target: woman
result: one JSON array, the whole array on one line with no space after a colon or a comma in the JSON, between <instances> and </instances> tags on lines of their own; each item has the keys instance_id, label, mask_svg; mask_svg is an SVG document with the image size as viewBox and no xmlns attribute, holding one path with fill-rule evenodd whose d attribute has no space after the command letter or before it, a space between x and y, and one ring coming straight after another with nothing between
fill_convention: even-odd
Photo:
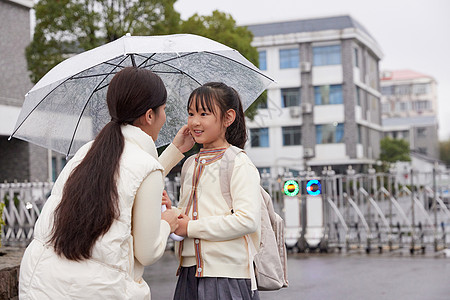
<instances>
[{"instance_id":1,"label":"woman","mask_svg":"<svg viewBox=\"0 0 450 300\"><path fill-rule=\"evenodd\" d=\"M167 92L161 79L149 70L128 67L116 74L110 82L107 94L107 102L111 120L102 130L94 141L83 146L68 163L58 178L35 226L34 239L26 250L21 264L19 291L21 299L150 299L150 289L142 278L144 267L158 260L164 252L168 235L177 228L177 213L170 209L161 214L161 202L163 190L164 165L168 171L194 143L185 126L179 131L173 142L159 160L154 142L165 121L165 107Z\"/></svg>"}]
</instances>

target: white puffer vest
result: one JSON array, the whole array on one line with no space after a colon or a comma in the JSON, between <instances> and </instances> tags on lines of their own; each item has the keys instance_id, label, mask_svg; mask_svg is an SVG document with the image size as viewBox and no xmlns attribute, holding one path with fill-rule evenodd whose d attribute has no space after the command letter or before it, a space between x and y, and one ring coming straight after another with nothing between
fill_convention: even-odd
<instances>
[{"instance_id":1,"label":"white puffer vest","mask_svg":"<svg viewBox=\"0 0 450 300\"><path fill-rule=\"evenodd\" d=\"M53 223L53 212L60 201L64 185L70 173L84 157L93 142L84 145L68 163L56 181L50 197L47 201L35 226L34 239L26 250L21 264L19 285L20 299L150 299L150 291L148 286L142 278L142 270L135 272L135 263L133 245L133 238L131 234L132 209L136 192L143 180L154 170L164 170L157 159L157 152L152 138L137 127L125 125L121 127L125 139L125 146L120 162L120 169L117 181L119 198L120 217L114 221L108 232L96 241L92 253L91 259L78 262L70 261L55 254L53 247L47 244Z\"/></svg>"}]
</instances>

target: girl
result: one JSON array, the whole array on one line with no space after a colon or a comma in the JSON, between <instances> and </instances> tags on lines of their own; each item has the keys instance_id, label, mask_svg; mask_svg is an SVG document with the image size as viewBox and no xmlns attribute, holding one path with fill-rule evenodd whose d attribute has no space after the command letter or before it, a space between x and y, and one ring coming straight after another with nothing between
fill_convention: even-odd
<instances>
[{"instance_id":1,"label":"girl","mask_svg":"<svg viewBox=\"0 0 450 300\"><path fill-rule=\"evenodd\" d=\"M163 164L173 166L180 158L167 156L159 161L154 142L166 119L165 106L167 95L163 82L158 76L148 70L129 67L117 73L110 82L107 93L107 102L111 120L102 130L93 142L84 145L68 163L58 178L35 226L34 239L25 251L20 267L20 299L150 299L150 289L142 278L144 267L158 260L164 252L168 235L177 228L177 212L169 209L161 215L161 198L163 190ZM181 152L189 150L194 143L185 127L180 130L169 150L176 148Z\"/></svg>"},{"instance_id":2,"label":"girl","mask_svg":"<svg viewBox=\"0 0 450 300\"><path fill-rule=\"evenodd\" d=\"M196 142L203 145L192 164L185 163L184 167L185 176L181 186L180 203L178 208L182 213L179 217L179 226L175 233L187 237L176 245L176 251L179 255L180 265L178 272L179 278L174 296L175 300L194 299L259 299L258 292L251 289L251 283L253 263L245 237L249 235L255 245L259 245L260 229L260 180L258 171L245 153L241 152L236 156L230 186L233 208L231 212L220 190L219 171L222 157L230 146L243 148L247 139L245 120L240 97L234 89L222 83L208 83L193 91L188 100L188 127Z\"/></svg>"}]
</instances>

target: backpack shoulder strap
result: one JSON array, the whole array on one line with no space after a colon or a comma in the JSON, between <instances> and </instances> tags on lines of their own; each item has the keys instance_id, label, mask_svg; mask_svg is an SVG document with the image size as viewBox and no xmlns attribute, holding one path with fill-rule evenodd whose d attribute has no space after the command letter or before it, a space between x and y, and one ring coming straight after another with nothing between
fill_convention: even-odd
<instances>
[{"instance_id":1,"label":"backpack shoulder strap","mask_svg":"<svg viewBox=\"0 0 450 300\"><path fill-rule=\"evenodd\" d=\"M235 157L241 152L245 152L245 151L237 147L231 145L225 152L221 160L220 167L220 182L221 192L229 207L232 212L233 210L232 200L231 196L230 187L231 179L234 167Z\"/></svg>"},{"instance_id":2,"label":"backpack shoulder strap","mask_svg":"<svg viewBox=\"0 0 450 300\"><path fill-rule=\"evenodd\" d=\"M196 154L194 154L187 158L182 167L181 174L181 183L185 182L184 181L185 176L187 171L192 164L195 160Z\"/></svg>"}]
</instances>

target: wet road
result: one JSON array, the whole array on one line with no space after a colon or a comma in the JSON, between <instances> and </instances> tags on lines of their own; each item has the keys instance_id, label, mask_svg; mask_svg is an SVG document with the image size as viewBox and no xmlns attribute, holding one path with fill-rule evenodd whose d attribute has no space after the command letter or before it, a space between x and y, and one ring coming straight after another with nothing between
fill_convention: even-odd
<instances>
[{"instance_id":1,"label":"wet road","mask_svg":"<svg viewBox=\"0 0 450 300\"><path fill-rule=\"evenodd\" d=\"M290 287L279 291L271 292L260 292L261 300L281 299L285 300L310 299L344 299L349 300L358 299L370 300L374 299L445 300L450 299L450 258L439 257L433 253L413 256L405 253L363 254L354 253L348 254L290 254L288 258L288 267ZM163 300L172 298L176 283L175 271L178 266L172 252L167 250L162 259L155 264L146 268L144 278L150 286L153 300Z\"/></svg>"}]
</instances>

